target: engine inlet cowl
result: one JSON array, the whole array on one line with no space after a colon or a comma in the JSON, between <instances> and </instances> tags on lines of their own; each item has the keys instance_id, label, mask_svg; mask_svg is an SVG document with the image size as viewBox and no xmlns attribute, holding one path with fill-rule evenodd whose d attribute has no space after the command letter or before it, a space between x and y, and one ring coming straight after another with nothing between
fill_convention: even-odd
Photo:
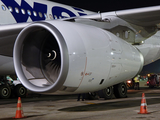
<instances>
[{"instance_id":1,"label":"engine inlet cowl","mask_svg":"<svg viewBox=\"0 0 160 120\"><path fill-rule=\"evenodd\" d=\"M66 44L64 39L60 32L53 26L48 23L40 22L42 23L35 23L30 25L22 30L20 34L18 36L15 43L14 50L14 63L16 72L18 77L21 81L24 86L32 91L37 92L54 92L58 90L63 84L66 78L68 70L68 52Z\"/></svg>"}]
</instances>

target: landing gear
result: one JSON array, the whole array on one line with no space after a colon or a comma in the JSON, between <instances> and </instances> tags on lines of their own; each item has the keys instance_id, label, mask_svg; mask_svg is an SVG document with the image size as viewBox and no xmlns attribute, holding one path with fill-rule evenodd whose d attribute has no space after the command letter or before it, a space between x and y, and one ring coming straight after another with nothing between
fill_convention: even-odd
<instances>
[{"instance_id":1,"label":"landing gear","mask_svg":"<svg viewBox=\"0 0 160 120\"><path fill-rule=\"evenodd\" d=\"M96 95L97 97L96 92L98 94L98 98L102 98L106 100L107 99L112 99L113 95L114 94L116 98L126 98L127 96L127 85L123 82L118 84L117 84L113 86L108 87L102 90L95 92L91 92L87 94L86 93L86 98L92 100L97 98Z\"/></svg>"},{"instance_id":2,"label":"landing gear","mask_svg":"<svg viewBox=\"0 0 160 120\"><path fill-rule=\"evenodd\" d=\"M11 97L11 89L6 85L1 85L0 88L0 98L7 99Z\"/></svg>"},{"instance_id":3,"label":"landing gear","mask_svg":"<svg viewBox=\"0 0 160 120\"><path fill-rule=\"evenodd\" d=\"M27 91L27 90L22 84L18 84L17 86L16 84L14 91L15 89L15 93L16 97L24 97L22 98L26 97Z\"/></svg>"},{"instance_id":4,"label":"landing gear","mask_svg":"<svg viewBox=\"0 0 160 120\"><path fill-rule=\"evenodd\" d=\"M20 97L26 97L27 91L27 89L22 85L20 81L16 80L14 80L9 76L0 76L0 98L7 99L11 97L15 97L13 96Z\"/></svg>"},{"instance_id":5,"label":"landing gear","mask_svg":"<svg viewBox=\"0 0 160 120\"><path fill-rule=\"evenodd\" d=\"M99 97L101 98L108 99L112 99L113 95L113 87L111 86L112 87L108 87L104 89L99 91L98 94L99 92Z\"/></svg>"},{"instance_id":6,"label":"landing gear","mask_svg":"<svg viewBox=\"0 0 160 120\"><path fill-rule=\"evenodd\" d=\"M114 85L114 94L116 98L126 98L127 96L127 87L125 83L120 83L116 85Z\"/></svg>"}]
</instances>

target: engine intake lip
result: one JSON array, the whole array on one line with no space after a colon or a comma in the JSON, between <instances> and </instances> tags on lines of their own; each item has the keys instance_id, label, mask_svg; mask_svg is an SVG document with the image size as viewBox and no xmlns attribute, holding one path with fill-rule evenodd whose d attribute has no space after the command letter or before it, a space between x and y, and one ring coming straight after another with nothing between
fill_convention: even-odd
<instances>
[{"instance_id":1,"label":"engine intake lip","mask_svg":"<svg viewBox=\"0 0 160 120\"><path fill-rule=\"evenodd\" d=\"M61 87L65 81L68 73L69 63L68 49L66 44L65 40L59 30L51 24L47 22L39 22L31 24L22 30L18 36L15 43L14 48L13 54L13 58L15 69L16 72L18 77L24 86L28 89L35 92L42 92L42 93L47 91L47 93L52 92L54 92L61 88ZM33 30L38 27L45 29L51 33L55 38L58 44L60 50L61 60L61 66L59 75L56 81L51 85L42 87L33 85L32 83L28 81L23 72L23 69L21 63L21 58L22 52L21 54L23 43L24 41L26 36Z\"/></svg>"}]
</instances>

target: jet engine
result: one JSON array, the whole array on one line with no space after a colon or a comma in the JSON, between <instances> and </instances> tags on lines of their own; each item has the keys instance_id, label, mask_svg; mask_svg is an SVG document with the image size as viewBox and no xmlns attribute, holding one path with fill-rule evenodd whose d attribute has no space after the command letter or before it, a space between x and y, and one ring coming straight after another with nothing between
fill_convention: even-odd
<instances>
[{"instance_id":1,"label":"jet engine","mask_svg":"<svg viewBox=\"0 0 160 120\"><path fill-rule=\"evenodd\" d=\"M61 21L47 21L43 22L39 22L31 24L22 30L18 36L15 43L14 48L14 64L17 75L20 80L25 87L30 90L35 92L46 93L51 94L56 92L60 94L79 93L88 92L100 90L110 86L121 82L133 77L138 74L141 70L143 66L143 57L137 49L120 38L109 32L105 30L92 26L69 22Z\"/></svg>"}]
</instances>

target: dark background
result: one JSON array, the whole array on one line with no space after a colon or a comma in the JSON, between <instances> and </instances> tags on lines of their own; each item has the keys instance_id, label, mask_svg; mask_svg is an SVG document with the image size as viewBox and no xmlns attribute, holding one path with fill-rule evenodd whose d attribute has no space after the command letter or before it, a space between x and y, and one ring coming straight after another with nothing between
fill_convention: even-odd
<instances>
[{"instance_id":1,"label":"dark background","mask_svg":"<svg viewBox=\"0 0 160 120\"><path fill-rule=\"evenodd\" d=\"M119 10L135 8L144 7L160 5L160 0L48 0L51 1L61 3L72 6L81 8L92 11L96 12L100 11L101 12L106 12L110 11Z\"/></svg>"}]
</instances>

